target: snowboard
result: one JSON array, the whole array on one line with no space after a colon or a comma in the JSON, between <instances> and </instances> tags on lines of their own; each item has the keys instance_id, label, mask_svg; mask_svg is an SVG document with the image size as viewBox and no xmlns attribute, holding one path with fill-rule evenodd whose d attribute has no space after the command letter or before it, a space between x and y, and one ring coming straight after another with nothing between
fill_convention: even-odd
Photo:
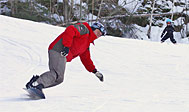
<instances>
[{"instance_id":1,"label":"snowboard","mask_svg":"<svg viewBox=\"0 0 189 112\"><path fill-rule=\"evenodd\" d=\"M43 92L37 89L33 88L28 88L30 89L24 88L23 89L28 92L28 96L32 99L38 100L41 99L45 99L45 96Z\"/></svg>"}]
</instances>

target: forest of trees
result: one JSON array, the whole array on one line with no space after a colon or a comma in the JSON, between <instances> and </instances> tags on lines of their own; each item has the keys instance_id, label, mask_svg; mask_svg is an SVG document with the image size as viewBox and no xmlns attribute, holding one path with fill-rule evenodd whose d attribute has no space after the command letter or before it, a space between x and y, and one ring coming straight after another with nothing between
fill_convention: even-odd
<instances>
[{"instance_id":1,"label":"forest of trees","mask_svg":"<svg viewBox=\"0 0 189 112\"><path fill-rule=\"evenodd\" d=\"M158 22L159 19L163 21L167 18L171 18L172 20L176 20L180 17L184 17L183 18L184 23L176 26L176 31L183 33L182 38L189 37L189 30L187 26L189 23L189 16L187 11L189 10L188 5L189 7L189 0L0 0L0 6L1 10L0 14L25 19L27 19L39 22L44 22L50 24L62 26L66 26L74 23L87 21L88 22L99 21L103 22L108 30L109 35L131 38L139 38L135 34L135 30L137 30L133 24L136 24L142 27L149 25L149 29L147 33L149 39L151 36L151 26L157 26L162 27L162 23ZM179 6L183 8L183 10L179 12L173 10L173 8ZM129 9L127 6L132 3L133 9ZM171 2L173 6L165 7L169 5L167 2ZM164 5L158 3L159 1L163 1ZM184 31L181 29L185 29Z\"/></svg>"}]
</instances>

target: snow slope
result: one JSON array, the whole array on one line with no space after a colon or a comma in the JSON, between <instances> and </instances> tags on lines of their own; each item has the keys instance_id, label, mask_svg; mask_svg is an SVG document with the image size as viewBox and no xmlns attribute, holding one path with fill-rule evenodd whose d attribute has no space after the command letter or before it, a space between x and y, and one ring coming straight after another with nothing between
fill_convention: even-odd
<instances>
[{"instance_id":1,"label":"snow slope","mask_svg":"<svg viewBox=\"0 0 189 112\"><path fill-rule=\"evenodd\" d=\"M42 73L48 70L48 57L47 50L49 43L53 41L60 33L64 31L64 28L54 26L41 23L31 22L31 21L12 18L0 15L0 74L0 112L83 112L189 112L189 73L189 55L188 51L189 47L187 44L180 44L174 45L170 43L162 43L127 39L111 37L110 36L102 37L95 41L95 46L91 45L91 52L92 58L97 68L104 74L105 82L100 82L93 74L86 71L78 58L74 59L70 64L68 62L65 76L65 80L61 85L44 90L47 99L43 100L31 100L26 96L26 92L22 89L26 83L33 75Z\"/></svg>"}]
</instances>

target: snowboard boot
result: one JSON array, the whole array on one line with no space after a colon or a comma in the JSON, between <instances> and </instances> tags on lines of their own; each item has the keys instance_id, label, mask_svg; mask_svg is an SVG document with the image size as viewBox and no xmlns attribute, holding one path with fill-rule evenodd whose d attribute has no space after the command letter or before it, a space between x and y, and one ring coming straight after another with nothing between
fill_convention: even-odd
<instances>
[{"instance_id":1,"label":"snowboard boot","mask_svg":"<svg viewBox=\"0 0 189 112\"><path fill-rule=\"evenodd\" d=\"M28 89L31 88L39 89L37 90L43 91L41 90L45 87L44 86L43 84L39 84L38 85L37 80L39 77L38 75L34 76L33 76L30 81L26 84L26 88Z\"/></svg>"}]
</instances>

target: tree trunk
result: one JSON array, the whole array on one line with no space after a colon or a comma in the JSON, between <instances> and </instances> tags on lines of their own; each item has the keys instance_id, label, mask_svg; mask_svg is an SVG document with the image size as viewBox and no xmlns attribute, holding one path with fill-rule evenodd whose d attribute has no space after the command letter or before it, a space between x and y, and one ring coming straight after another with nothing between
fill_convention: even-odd
<instances>
[{"instance_id":1,"label":"tree trunk","mask_svg":"<svg viewBox=\"0 0 189 112\"><path fill-rule=\"evenodd\" d=\"M88 20L86 21L89 21L89 15L90 17L89 12L89 0L87 0L87 4L88 4L87 10L88 18L87 17Z\"/></svg>"},{"instance_id":2,"label":"tree trunk","mask_svg":"<svg viewBox=\"0 0 189 112\"><path fill-rule=\"evenodd\" d=\"M50 4L49 8L50 12L51 15L52 11L51 13L52 10L52 2L53 1L49 0Z\"/></svg>"},{"instance_id":3,"label":"tree trunk","mask_svg":"<svg viewBox=\"0 0 189 112\"><path fill-rule=\"evenodd\" d=\"M74 14L74 9L73 11L74 5L73 1L74 2L75 1L71 0L71 5L69 14L69 18L71 21Z\"/></svg>"},{"instance_id":4,"label":"tree trunk","mask_svg":"<svg viewBox=\"0 0 189 112\"><path fill-rule=\"evenodd\" d=\"M153 0L153 5L150 19L150 23L149 28L147 34L147 35L150 40L151 36L151 29L152 23L153 13L155 5L156 0Z\"/></svg>"},{"instance_id":5,"label":"tree trunk","mask_svg":"<svg viewBox=\"0 0 189 112\"><path fill-rule=\"evenodd\" d=\"M16 14L17 12L17 6L16 6L18 2L17 0L9 0L11 7L11 14L12 16Z\"/></svg>"},{"instance_id":6,"label":"tree trunk","mask_svg":"<svg viewBox=\"0 0 189 112\"><path fill-rule=\"evenodd\" d=\"M64 0L64 22L66 25L67 27L68 25L68 0Z\"/></svg>"},{"instance_id":7,"label":"tree trunk","mask_svg":"<svg viewBox=\"0 0 189 112\"><path fill-rule=\"evenodd\" d=\"M189 37L189 22L188 24L189 20L189 16L188 15L184 18L186 18L186 37ZM186 14L188 14L188 11L187 13L189 4L188 0L185 0L186 7L185 11L186 9Z\"/></svg>"},{"instance_id":8,"label":"tree trunk","mask_svg":"<svg viewBox=\"0 0 189 112\"><path fill-rule=\"evenodd\" d=\"M14 5L13 0L8 0L10 1L11 9L11 15L14 15L15 14L14 9Z\"/></svg>"},{"instance_id":9,"label":"tree trunk","mask_svg":"<svg viewBox=\"0 0 189 112\"><path fill-rule=\"evenodd\" d=\"M174 8L175 0L173 0L172 7L172 11L171 20L173 20L174 10Z\"/></svg>"},{"instance_id":10,"label":"tree trunk","mask_svg":"<svg viewBox=\"0 0 189 112\"><path fill-rule=\"evenodd\" d=\"M91 20L93 20L94 7L94 0L92 0L92 16ZM92 24L92 21L91 22Z\"/></svg>"},{"instance_id":11,"label":"tree trunk","mask_svg":"<svg viewBox=\"0 0 189 112\"><path fill-rule=\"evenodd\" d=\"M79 21L81 21L82 17L82 0L80 0L80 17Z\"/></svg>"},{"instance_id":12,"label":"tree trunk","mask_svg":"<svg viewBox=\"0 0 189 112\"><path fill-rule=\"evenodd\" d=\"M98 22L98 18L100 17L100 14L102 6L103 0L101 0L101 2L98 14L97 19Z\"/></svg>"},{"instance_id":13,"label":"tree trunk","mask_svg":"<svg viewBox=\"0 0 189 112\"><path fill-rule=\"evenodd\" d=\"M31 10L30 8L30 13L32 16L34 9L34 7L33 0L30 0L30 6Z\"/></svg>"}]
</instances>

